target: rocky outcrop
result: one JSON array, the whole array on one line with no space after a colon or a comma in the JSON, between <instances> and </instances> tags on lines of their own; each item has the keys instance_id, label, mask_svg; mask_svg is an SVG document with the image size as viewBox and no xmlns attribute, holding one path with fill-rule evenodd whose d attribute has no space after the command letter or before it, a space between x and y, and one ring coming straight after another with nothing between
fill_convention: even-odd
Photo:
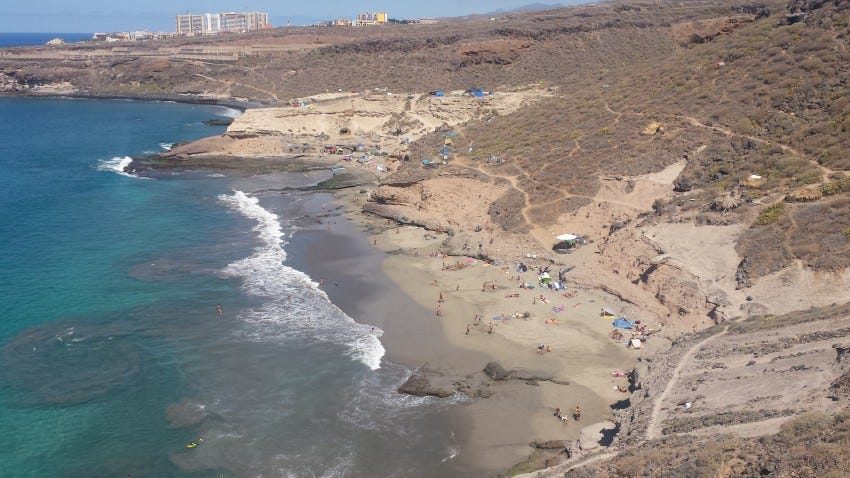
<instances>
[{"instance_id":1,"label":"rocky outcrop","mask_svg":"<svg viewBox=\"0 0 850 478\"><path fill-rule=\"evenodd\" d=\"M483 371L487 376L493 380L498 381L502 381L510 379L510 374L502 365L497 362L490 362L484 367Z\"/></svg>"},{"instance_id":2,"label":"rocky outcrop","mask_svg":"<svg viewBox=\"0 0 850 478\"><path fill-rule=\"evenodd\" d=\"M454 395L455 390L451 381L446 379L445 375L438 371L430 368L426 364L418 369L409 377L407 381L398 388L399 393L417 396L431 396L439 398L446 398Z\"/></svg>"}]
</instances>

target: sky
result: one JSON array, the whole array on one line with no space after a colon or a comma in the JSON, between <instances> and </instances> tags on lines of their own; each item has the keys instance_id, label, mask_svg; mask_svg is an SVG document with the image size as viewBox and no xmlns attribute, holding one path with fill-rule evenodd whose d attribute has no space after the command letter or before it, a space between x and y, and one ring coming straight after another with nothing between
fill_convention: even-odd
<instances>
[{"instance_id":1,"label":"sky","mask_svg":"<svg viewBox=\"0 0 850 478\"><path fill-rule=\"evenodd\" d=\"M5 1L0 18L0 32L81 32L88 33L139 30L162 31L175 31L174 16L179 13L211 13L237 11L259 11L268 13L273 26L285 26L289 20L294 26L339 18L351 18L362 12L387 11L391 18L401 19L458 16L512 9L538 2L550 5L573 4L577 0L427 0L320 0L312 3L299 0L64 0Z\"/></svg>"}]
</instances>

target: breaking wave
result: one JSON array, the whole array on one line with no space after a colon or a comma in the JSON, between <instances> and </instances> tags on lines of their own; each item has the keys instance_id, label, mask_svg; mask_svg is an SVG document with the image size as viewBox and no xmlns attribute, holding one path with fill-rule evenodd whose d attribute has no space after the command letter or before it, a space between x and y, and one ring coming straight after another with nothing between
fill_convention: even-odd
<instances>
[{"instance_id":1,"label":"breaking wave","mask_svg":"<svg viewBox=\"0 0 850 478\"><path fill-rule=\"evenodd\" d=\"M356 322L331 302L323 290L307 274L285 265L286 253L283 248L284 235L279 216L261 207L258 199L237 190L231 195L220 195L218 199L231 209L256 222L254 229L261 242L252 255L227 265L222 272L224 276L241 279L243 290L249 294L270 299L261 306L241 312L240 317L247 325L245 335L254 340L264 341L273 340L342 344L346 347L351 358L361 362L373 370L379 369L385 350L379 339L381 331Z\"/></svg>"},{"instance_id":2,"label":"breaking wave","mask_svg":"<svg viewBox=\"0 0 850 478\"><path fill-rule=\"evenodd\" d=\"M106 160L98 160L97 170L102 171L113 172L125 176L140 179L150 179L137 176L126 172L125 168L133 162L132 158L128 156L116 157Z\"/></svg>"}]
</instances>

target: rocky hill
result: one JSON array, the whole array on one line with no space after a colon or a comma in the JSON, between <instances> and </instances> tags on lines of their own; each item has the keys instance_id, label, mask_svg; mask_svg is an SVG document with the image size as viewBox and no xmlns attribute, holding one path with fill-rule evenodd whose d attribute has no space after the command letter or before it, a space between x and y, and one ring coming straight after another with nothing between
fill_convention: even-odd
<instances>
[{"instance_id":1,"label":"rocky hill","mask_svg":"<svg viewBox=\"0 0 850 478\"><path fill-rule=\"evenodd\" d=\"M373 141L386 154L365 211L451 233L442 248L460 256L472 242L484 258L508 258L533 251L555 264L572 267L575 283L604 289L661 324L670 343L638 368L627 407L615 414L621 432L601 461L568 471L580 457L550 474L573 476L793 476L847 476L846 343L850 322L850 223L850 2L843 0L615 1L547 11L448 21L434 25L393 25L377 29L287 28L247 35L114 45L93 44L0 50L0 90L12 94L55 94L259 102L274 109L256 110L235 121L222 138L176 148L172 155L189 157L216 147L221 155L239 155L250 141L253 156L319 153L325 143ZM552 253L553 237L568 230L588 236L589 245L565 257ZM470 88L481 88L482 97L462 94ZM428 92L456 92L443 100Z\"/></svg>"}]
</instances>

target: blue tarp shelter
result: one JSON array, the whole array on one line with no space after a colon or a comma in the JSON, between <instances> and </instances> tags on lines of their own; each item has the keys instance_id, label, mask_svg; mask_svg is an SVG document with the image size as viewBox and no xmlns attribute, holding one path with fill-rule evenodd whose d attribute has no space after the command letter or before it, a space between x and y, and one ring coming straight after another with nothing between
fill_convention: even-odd
<instances>
[{"instance_id":1,"label":"blue tarp shelter","mask_svg":"<svg viewBox=\"0 0 850 478\"><path fill-rule=\"evenodd\" d=\"M445 95L444 91L438 90L434 92L434 96L439 97L444 97Z\"/></svg>"},{"instance_id":2,"label":"blue tarp shelter","mask_svg":"<svg viewBox=\"0 0 850 478\"><path fill-rule=\"evenodd\" d=\"M622 317L615 319L612 324L614 327L626 329L630 329L632 328L634 324L623 317Z\"/></svg>"}]
</instances>

